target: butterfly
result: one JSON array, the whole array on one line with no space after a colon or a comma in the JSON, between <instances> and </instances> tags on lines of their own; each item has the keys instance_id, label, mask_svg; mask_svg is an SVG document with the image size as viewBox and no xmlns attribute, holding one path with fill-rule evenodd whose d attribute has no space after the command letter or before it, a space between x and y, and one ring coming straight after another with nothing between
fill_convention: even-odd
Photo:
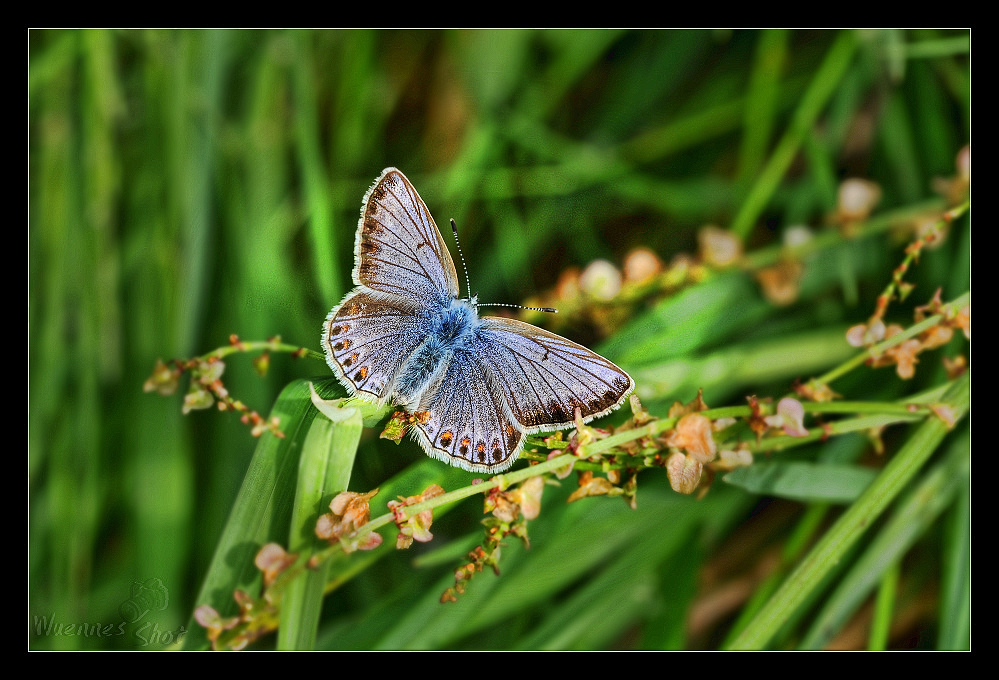
<instances>
[{"instance_id":1,"label":"butterfly","mask_svg":"<svg viewBox=\"0 0 999 680\"><path fill-rule=\"evenodd\" d=\"M331 311L323 324L322 343L328 364L351 395L384 404L391 401L415 416L410 431L428 455L469 471L495 473L507 469L517 460L528 434L573 428L577 408L585 423L617 409L636 385L623 369L585 347L516 319L479 316L476 296L460 298L456 270L440 232L423 200L403 173L391 167L384 170L364 196L355 241L354 289Z\"/></svg>"}]
</instances>

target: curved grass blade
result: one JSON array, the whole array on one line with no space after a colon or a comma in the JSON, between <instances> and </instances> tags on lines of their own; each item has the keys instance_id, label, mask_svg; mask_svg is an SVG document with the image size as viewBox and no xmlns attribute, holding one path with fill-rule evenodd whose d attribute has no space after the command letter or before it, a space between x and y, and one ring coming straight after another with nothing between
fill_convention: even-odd
<instances>
[{"instance_id":1,"label":"curved grass blade","mask_svg":"<svg viewBox=\"0 0 999 680\"><path fill-rule=\"evenodd\" d=\"M796 500L847 504L855 501L876 476L876 470L853 465L800 462L765 461L727 473L723 478L725 482L741 487L753 493Z\"/></svg>"},{"instance_id":2,"label":"curved grass blade","mask_svg":"<svg viewBox=\"0 0 999 680\"><path fill-rule=\"evenodd\" d=\"M347 490L363 426L361 411L356 405L337 409L336 420L323 416L314 419L305 438L299 464L297 489L290 527L289 552L299 554L299 561L307 560L325 545L313 534L316 521L337 493ZM313 570L309 570L289 584L282 597L278 649L312 649L314 645L329 567L328 561Z\"/></svg>"},{"instance_id":3,"label":"curved grass blade","mask_svg":"<svg viewBox=\"0 0 999 680\"><path fill-rule=\"evenodd\" d=\"M751 623L730 645L730 649L762 649L809 596L831 570L923 466L948 432L947 425L939 418L931 418L918 427L908 441L861 496L823 537ZM945 394L944 403L950 406L956 420L962 418L968 410L970 399L970 376L966 374L953 382Z\"/></svg>"},{"instance_id":4,"label":"curved grass blade","mask_svg":"<svg viewBox=\"0 0 999 680\"><path fill-rule=\"evenodd\" d=\"M273 541L286 546L296 486L299 452L318 411L312 405L307 381L299 380L289 384L280 394L269 416L279 418L285 437L280 439L267 431L261 436L194 605L210 604L221 616L233 615L237 609L232 592L238 588L252 592L259 587L260 573L254 564L255 554L265 544ZM183 649L207 649L209 645L204 629L191 617ZM335 380L324 381L325 389Z\"/></svg>"},{"instance_id":5,"label":"curved grass blade","mask_svg":"<svg viewBox=\"0 0 999 680\"><path fill-rule=\"evenodd\" d=\"M970 464L970 449L965 438L951 446L946 458L938 463L903 500L891 518L840 581L799 645L799 649L821 649L840 630L875 588L887 570L896 565L912 546L950 505L960 486L967 484Z\"/></svg>"}]
</instances>

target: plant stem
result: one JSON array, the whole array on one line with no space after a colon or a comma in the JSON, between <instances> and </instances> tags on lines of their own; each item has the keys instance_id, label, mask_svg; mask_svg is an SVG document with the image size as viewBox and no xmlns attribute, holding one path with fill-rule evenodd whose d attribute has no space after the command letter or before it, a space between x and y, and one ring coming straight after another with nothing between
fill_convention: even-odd
<instances>
[{"instance_id":1,"label":"plant stem","mask_svg":"<svg viewBox=\"0 0 999 680\"><path fill-rule=\"evenodd\" d=\"M823 375L813 380L814 382L826 385L865 363L869 358L879 356L889 349L917 336L926 330L940 323L944 318L944 314L936 314L881 342L871 347ZM970 300L970 291L969 290L946 305L952 309L959 309L967 305Z\"/></svg>"}]
</instances>

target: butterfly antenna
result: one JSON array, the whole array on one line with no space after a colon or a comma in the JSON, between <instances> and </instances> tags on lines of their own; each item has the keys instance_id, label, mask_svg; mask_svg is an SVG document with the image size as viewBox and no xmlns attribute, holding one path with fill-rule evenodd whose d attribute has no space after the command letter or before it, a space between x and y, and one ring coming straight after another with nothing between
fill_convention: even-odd
<instances>
[{"instance_id":1,"label":"butterfly antenna","mask_svg":"<svg viewBox=\"0 0 999 680\"><path fill-rule=\"evenodd\" d=\"M558 313L557 309L549 307L528 307L520 305L503 303L477 303L476 307L491 306L502 306L521 309L554 313ZM450 221L458 250L462 263L466 278L466 285L470 300L471 296L471 290L467 267L460 245L455 221L452 217Z\"/></svg>"},{"instance_id":2,"label":"butterfly antenna","mask_svg":"<svg viewBox=\"0 0 999 680\"><path fill-rule=\"evenodd\" d=\"M469 277L466 263L461 249L455 220L451 217L450 221L456 244L462 263L466 279L466 292L469 299L471 299L471 290Z\"/></svg>"},{"instance_id":3,"label":"butterfly antenna","mask_svg":"<svg viewBox=\"0 0 999 680\"><path fill-rule=\"evenodd\" d=\"M501 306L527 310L531 310L552 313L558 313L557 308L545 307L531 307L513 304L503 303L479 303L477 307L492 306Z\"/></svg>"},{"instance_id":4,"label":"butterfly antenna","mask_svg":"<svg viewBox=\"0 0 999 680\"><path fill-rule=\"evenodd\" d=\"M461 250L461 241L458 240L458 225L454 223L454 219L452 216L451 221L451 229L454 233L454 242L458 249L458 256L461 257L461 266L465 271L465 285L468 292L468 299L472 299L472 285L468 278L468 267L465 263L465 255ZM553 314L558 314L558 310L553 307L526 307L522 305L512 305L501 302L480 302L475 305L477 307L513 307L517 309L531 309L537 312L549 312Z\"/></svg>"}]
</instances>

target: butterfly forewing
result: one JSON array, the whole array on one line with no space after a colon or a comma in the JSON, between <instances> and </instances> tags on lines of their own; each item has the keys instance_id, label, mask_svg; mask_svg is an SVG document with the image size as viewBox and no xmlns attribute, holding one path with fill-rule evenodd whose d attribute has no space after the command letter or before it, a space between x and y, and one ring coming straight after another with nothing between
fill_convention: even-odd
<instances>
[{"instance_id":1,"label":"butterfly forewing","mask_svg":"<svg viewBox=\"0 0 999 680\"><path fill-rule=\"evenodd\" d=\"M405 361L426 336L427 318L417 315L402 301L359 288L350 294L328 316L323 329L323 346L329 364L352 393L363 393L380 401L389 398L397 374Z\"/></svg>"},{"instance_id":2,"label":"butterfly forewing","mask_svg":"<svg viewBox=\"0 0 999 680\"><path fill-rule=\"evenodd\" d=\"M573 423L575 410L579 408L584 421L604 415L617 408L635 384L628 374L611 362L585 347L526 323L511 319L488 317L482 319L477 339L478 352L483 358L496 385L502 390L512 415L527 433L567 427Z\"/></svg>"},{"instance_id":3,"label":"butterfly forewing","mask_svg":"<svg viewBox=\"0 0 999 680\"><path fill-rule=\"evenodd\" d=\"M422 403L416 415L418 438L426 451L435 457L468 470L482 472L499 472L513 464L522 447L523 435L520 428L512 421L503 405L503 394L486 380L486 367L483 358L472 352L459 351L454 354L434 394Z\"/></svg>"},{"instance_id":4,"label":"butterfly forewing","mask_svg":"<svg viewBox=\"0 0 999 680\"><path fill-rule=\"evenodd\" d=\"M377 291L402 297L419 305L446 305L458 292L457 276L454 265L439 231L425 204L407 178L395 168L387 168L368 192L365 198L355 244L356 265L354 272L355 282Z\"/></svg>"}]
</instances>

